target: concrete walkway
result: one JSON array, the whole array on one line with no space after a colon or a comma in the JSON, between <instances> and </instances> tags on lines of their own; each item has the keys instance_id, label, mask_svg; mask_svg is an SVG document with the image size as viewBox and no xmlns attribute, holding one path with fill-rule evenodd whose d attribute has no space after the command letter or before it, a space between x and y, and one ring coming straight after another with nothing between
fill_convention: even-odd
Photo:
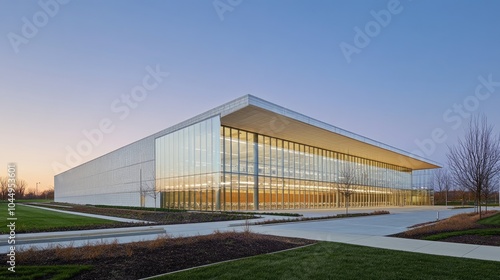
<instances>
[{"instance_id":1,"label":"concrete walkway","mask_svg":"<svg viewBox=\"0 0 500 280\"><path fill-rule=\"evenodd\" d=\"M500 261L500 247L428 241L387 237L385 235L397 233L405 230L412 225L436 220L438 213L440 218L445 218L460 213L473 211L473 209L464 209L452 210L445 207L396 207L388 209L391 215L372 216L314 221L251 226L251 231L258 233L344 243L403 251L487 260ZM209 234L216 230L223 231L241 231L245 228L240 221L219 222L157 226L149 226L117 229L72 231L52 233L18 234L16 238L20 245L16 246L17 250L35 245L39 248L46 248L56 244L63 245L82 246L91 242L111 242L115 240L121 243L152 240L165 233L171 236L188 236ZM305 210L299 211L306 216L324 216L331 215L344 211L340 210ZM360 208L350 210L350 213L359 212L369 212L374 209ZM0 253L7 252L6 242L0 242ZM278 216L266 216L260 219L281 219L286 217ZM1 235L1 241L6 240L7 235ZM500 210L497 206L496 210Z\"/></svg>"},{"instance_id":2,"label":"concrete walkway","mask_svg":"<svg viewBox=\"0 0 500 280\"><path fill-rule=\"evenodd\" d=\"M431 217L436 214L435 209L430 209L427 211L418 211L378 216L351 218L323 221L313 221L297 223L291 223L269 226L252 227L252 231L259 233L292 237L304 238L321 241L327 241L395 250L437 255L459 257L487 260L500 261L500 247L431 241L386 237L387 235L401 232L411 225L407 221L419 221L418 223L436 220L434 219L424 219L427 216ZM463 212L472 211L470 210L448 210L439 209L442 217L446 217Z\"/></svg>"}]
</instances>

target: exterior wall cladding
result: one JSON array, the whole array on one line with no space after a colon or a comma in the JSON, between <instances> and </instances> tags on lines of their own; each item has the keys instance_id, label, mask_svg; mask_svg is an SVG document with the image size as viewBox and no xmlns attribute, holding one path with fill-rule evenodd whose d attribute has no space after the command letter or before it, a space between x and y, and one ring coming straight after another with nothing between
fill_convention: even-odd
<instances>
[{"instance_id":1,"label":"exterior wall cladding","mask_svg":"<svg viewBox=\"0 0 500 280\"><path fill-rule=\"evenodd\" d=\"M155 170L155 139L192 125L214 116L220 116L222 112L230 113L248 105L248 95L213 109L159 132L83 164L54 176L55 201L79 204L106 205L139 206L154 207L155 199L150 195L141 194L141 180L144 186L151 184ZM156 200L157 207L160 203L159 199Z\"/></svg>"},{"instance_id":2,"label":"exterior wall cladding","mask_svg":"<svg viewBox=\"0 0 500 280\"><path fill-rule=\"evenodd\" d=\"M341 189L342 170L347 167L355 176L355 189L349 200L349 205L353 207L368 207L394 205L427 205L432 203L432 193L429 183L429 170L439 165L383 144L318 121L255 97L247 95L93 160L55 176L55 201L82 204L95 204L137 206L161 207L202 210L236 210L322 208L344 207L346 202ZM327 137L339 136L349 139L343 152L324 144L312 138L303 138L295 141L293 133L304 134L309 133L296 130L287 134L274 134L246 118L268 114L264 119L268 126L271 121L265 118L284 118L299 125L306 124L311 133L329 131ZM383 150L383 154L390 158L396 154L401 163L394 159L348 154L344 151L361 143L362 150L371 149L376 153Z\"/></svg>"},{"instance_id":3,"label":"exterior wall cladding","mask_svg":"<svg viewBox=\"0 0 500 280\"><path fill-rule=\"evenodd\" d=\"M151 136L131 144L86 163L55 176L55 201L82 204L105 205L119 205L140 206L141 201L139 196L141 177L142 172L142 180L144 184L150 183L153 177L154 167L154 137ZM148 201L148 205L153 206L152 202Z\"/></svg>"}]
</instances>

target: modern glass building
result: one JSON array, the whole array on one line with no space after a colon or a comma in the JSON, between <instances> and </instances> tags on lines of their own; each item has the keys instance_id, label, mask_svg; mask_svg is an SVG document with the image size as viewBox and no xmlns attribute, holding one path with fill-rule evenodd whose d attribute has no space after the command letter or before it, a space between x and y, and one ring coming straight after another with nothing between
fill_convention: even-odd
<instances>
[{"instance_id":1,"label":"modern glass building","mask_svg":"<svg viewBox=\"0 0 500 280\"><path fill-rule=\"evenodd\" d=\"M433 201L431 188L423 175L427 170L439 167L436 163L316 120L250 95L247 95L97 159L55 176L55 200L77 203L128 205L150 205L155 202L159 207L201 210L259 210L345 207L346 202L346 184L349 177L349 206L354 207L429 205ZM152 190L144 191L146 186L153 186Z\"/></svg>"}]
</instances>

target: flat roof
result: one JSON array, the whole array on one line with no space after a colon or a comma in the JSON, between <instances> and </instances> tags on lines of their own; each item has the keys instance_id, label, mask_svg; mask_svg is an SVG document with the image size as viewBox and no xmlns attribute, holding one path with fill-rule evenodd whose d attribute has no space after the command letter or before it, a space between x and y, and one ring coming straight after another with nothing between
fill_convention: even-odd
<instances>
[{"instance_id":1,"label":"flat roof","mask_svg":"<svg viewBox=\"0 0 500 280\"><path fill-rule=\"evenodd\" d=\"M359 135L309 117L251 95L246 95L207 112L219 113L221 117L221 124L224 125L299 143L364 158L409 168L413 170L439 168L439 164L432 161L368 138Z\"/></svg>"},{"instance_id":2,"label":"flat roof","mask_svg":"<svg viewBox=\"0 0 500 280\"><path fill-rule=\"evenodd\" d=\"M404 167L414 170L438 168L442 166L432 161L382 143L359 135L312 118L254 96L250 95L245 95L172 126L139 140L118 149L122 149L141 141L150 141L154 143L154 139L215 116L220 116L222 125L241 129L299 143L355 156ZM89 163L116 151L115 150L84 163L80 165Z\"/></svg>"}]
</instances>

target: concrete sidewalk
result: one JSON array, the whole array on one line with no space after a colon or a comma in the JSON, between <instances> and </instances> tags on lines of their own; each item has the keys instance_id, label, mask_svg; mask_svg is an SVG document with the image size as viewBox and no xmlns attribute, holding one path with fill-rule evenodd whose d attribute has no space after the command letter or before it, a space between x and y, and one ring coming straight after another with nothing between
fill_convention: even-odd
<instances>
[{"instance_id":1,"label":"concrete sidewalk","mask_svg":"<svg viewBox=\"0 0 500 280\"><path fill-rule=\"evenodd\" d=\"M447 256L470 258L486 260L500 261L500 247L443 242L386 237L390 235L404 231L410 226L424 222L435 221L439 212L440 220L461 213L472 212L473 209L452 209L432 206L418 208L414 207L389 209L394 214L386 215L316 221L270 225L252 227L252 231L265 234L311 239L321 241L328 241L395 250ZM499 206L494 208L496 210L500 210Z\"/></svg>"},{"instance_id":2,"label":"concrete sidewalk","mask_svg":"<svg viewBox=\"0 0 500 280\"><path fill-rule=\"evenodd\" d=\"M392 237L363 235L347 234L343 234L302 230L290 230L278 229L264 226L259 228L252 228L252 231L263 234L302 238L323 241L336 242L348 244L395 250L436 255L458 257L486 260L500 261L500 247L443 242L398 238Z\"/></svg>"},{"instance_id":3,"label":"concrete sidewalk","mask_svg":"<svg viewBox=\"0 0 500 280\"><path fill-rule=\"evenodd\" d=\"M374 216L288 223L253 226L250 227L252 232L274 235L344 243L372 247L429 254L487 260L500 261L500 247L429 241L386 237L388 235L400 232L415 224L436 220L438 211L442 219L460 213L473 211L473 209L463 209L453 210L443 207L402 207L388 210L394 214ZM210 234L216 230L221 231L241 231L245 229L241 221L226 221L194 224L161 225L115 229L78 231L72 231L53 233L19 234L15 237L21 244L17 249L26 248L32 245L43 248L56 244L63 245L82 246L90 242L115 242L123 243L147 240L152 240L165 233L171 236L189 236ZM306 210L309 216L327 216L343 210ZM7 252L8 248L5 244L0 243L0 253ZM279 216L266 216L258 220L286 218ZM367 208L362 209L353 209L349 212L370 212ZM6 235L1 235L2 240L6 240ZM497 206L496 210L500 210Z\"/></svg>"}]
</instances>

